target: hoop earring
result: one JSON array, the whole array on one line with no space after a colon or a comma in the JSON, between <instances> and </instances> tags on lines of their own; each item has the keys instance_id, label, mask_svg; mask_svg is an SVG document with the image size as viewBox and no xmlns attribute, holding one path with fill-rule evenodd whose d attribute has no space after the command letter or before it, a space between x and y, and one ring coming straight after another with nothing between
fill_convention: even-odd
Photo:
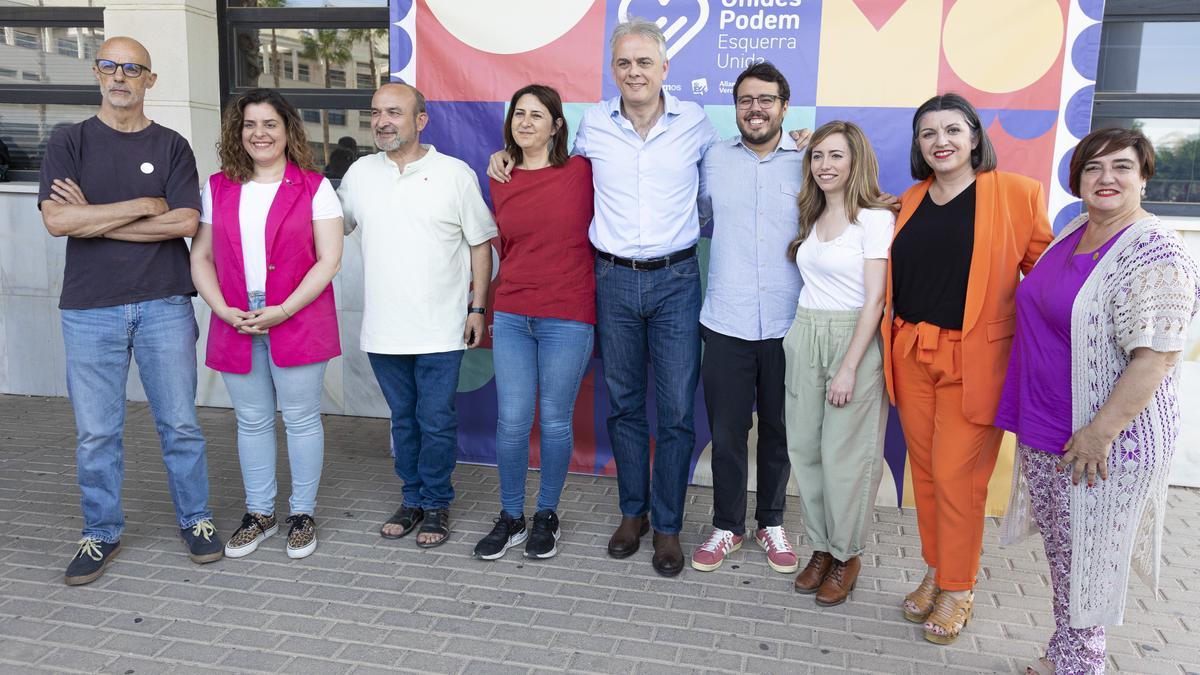
<instances>
[{"instance_id":1,"label":"hoop earring","mask_svg":"<svg viewBox=\"0 0 1200 675\"><path fill-rule=\"evenodd\" d=\"M1145 198L1147 193L1146 190L1146 185L1141 186L1140 195L1143 198Z\"/></svg>"}]
</instances>

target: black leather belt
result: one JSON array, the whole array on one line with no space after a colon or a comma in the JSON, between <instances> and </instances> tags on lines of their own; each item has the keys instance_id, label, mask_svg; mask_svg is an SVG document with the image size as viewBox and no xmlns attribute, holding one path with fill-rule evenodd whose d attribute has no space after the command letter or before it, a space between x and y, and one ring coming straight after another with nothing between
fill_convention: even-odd
<instances>
[{"instance_id":1,"label":"black leather belt","mask_svg":"<svg viewBox=\"0 0 1200 675\"><path fill-rule=\"evenodd\" d=\"M686 249L675 252L663 257L644 259L630 259L617 256L598 250L596 255L602 259L618 265L636 270L643 270L647 271L659 269L682 262L696 255L697 247L694 245Z\"/></svg>"}]
</instances>

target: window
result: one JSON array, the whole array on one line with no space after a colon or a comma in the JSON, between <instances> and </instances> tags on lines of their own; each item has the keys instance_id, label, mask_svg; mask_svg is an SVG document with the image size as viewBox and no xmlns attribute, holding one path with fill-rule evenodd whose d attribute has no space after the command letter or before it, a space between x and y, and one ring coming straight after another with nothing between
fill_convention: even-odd
<instances>
[{"instance_id":1,"label":"window","mask_svg":"<svg viewBox=\"0 0 1200 675\"><path fill-rule=\"evenodd\" d=\"M40 50L40 40L37 34L30 33L18 30L13 32L13 42L16 46L28 49Z\"/></svg>"},{"instance_id":2,"label":"window","mask_svg":"<svg viewBox=\"0 0 1200 675\"><path fill-rule=\"evenodd\" d=\"M248 89L262 86L276 88L300 110L308 139L318 164L325 165L340 147L373 147L369 115L354 118L355 112L369 108L377 73L388 71L388 0L217 0L218 28L221 47L221 81L222 103ZM282 62L278 68L270 67L276 57Z\"/></svg>"},{"instance_id":3,"label":"window","mask_svg":"<svg viewBox=\"0 0 1200 675\"><path fill-rule=\"evenodd\" d=\"M1108 0L1105 6L1092 120L1092 129L1110 126L1139 129L1154 143L1156 155L1156 175L1147 185L1146 201L1148 210L1159 215L1200 216L1200 70L1194 65L1200 62L1200 3L1147 3L1136 0Z\"/></svg>"},{"instance_id":4,"label":"window","mask_svg":"<svg viewBox=\"0 0 1200 675\"><path fill-rule=\"evenodd\" d=\"M67 37L65 38L59 37L56 42L58 55L73 57L78 55L78 43L75 38Z\"/></svg>"},{"instance_id":5,"label":"window","mask_svg":"<svg viewBox=\"0 0 1200 675\"><path fill-rule=\"evenodd\" d=\"M371 129L371 115L370 111L359 111L359 129Z\"/></svg>"},{"instance_id":6,"label":"window","mask_svg":"<svg viewBox=\"0 0 1200 675\"><path fill-rule=\"evenodd\" d=\"M9 179L17 181L36 181L47 139L61 126L81 121L95 114L99 96L91 68L91 60L104 38L102 7L38 7L0 2L0 138L10 153Z\"/></svg>"}]
</instances>

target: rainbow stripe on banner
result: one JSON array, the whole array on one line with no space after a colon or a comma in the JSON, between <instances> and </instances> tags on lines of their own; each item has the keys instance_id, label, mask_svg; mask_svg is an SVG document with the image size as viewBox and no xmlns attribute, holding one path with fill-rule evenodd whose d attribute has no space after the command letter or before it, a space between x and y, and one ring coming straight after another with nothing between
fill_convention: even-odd
<instances>
[{"instance_id":1,"label":"rainbow stripe on banner","mask_svg":"<svg viewBox=\"0 0 1200 675\"><path fill-rule=\"evenodd\" d=\"M978 107L1004 169L1032 177L1044 183L1056 231L1081 210L1065 184L1070 150L1089 129L1104 0L908 0L666 0L391 0L390 65L393 80L416 84L427 97L430 121L422 138L475 168L487 197L486 158L500 146L506 104L513 91L534 81L554 86L563 96L568 124L575 129L585 107L617 94L608 74L608 33L623 17L634 15L657 21L667 35L670 70L665 86L677 97L702 103L722 136L736 135L731 90L736 75L753 61L772 60L788 77L793 93L786 128L811 128L833 119L855 120L868 133L879 157L883 189L897 195L911 183L908 172L911 115L918 104L938 92L962 93ZM496 397L489 343L465 354L459 386L461 460L495 464ZM576 404L574 472L614 475L615 467L605 427L608 408L600 359L592 359ZM886 471L879 504L910 504L903 438L893 410L885 443ZM709 433L701 392L697 390L692 481L709 485ZM999 514L1007 502L1014 444L1007 438L989 492L988 513ZM534 424L532 464L538 465L537 428ZM707 239L701 239L701 265L707 262ZM654 427L652 392L650 425Z\"/></svg>"}]
</instances>

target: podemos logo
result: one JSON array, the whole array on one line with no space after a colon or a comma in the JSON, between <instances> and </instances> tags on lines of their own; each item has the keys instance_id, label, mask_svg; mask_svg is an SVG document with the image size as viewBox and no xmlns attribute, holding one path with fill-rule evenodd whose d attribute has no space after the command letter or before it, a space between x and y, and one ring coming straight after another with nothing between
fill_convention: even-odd
<instances>
[{"instance_id":1,"label":"podemos logo","mask_svg":"<svg viewBox=\"0 0 1200 675\"><path fill-rule=\"evenodd\" d=\"M663 32L667 45L666 56L669 60L682 50L703 28L707 22L709 14L709 0L657 0L663 13L658 16L646 16L645 18L655 22ZM618 20L623 22L629 19L629 9L634 0L621 0L618 10Z\"/></svg>"}]
</instances>

